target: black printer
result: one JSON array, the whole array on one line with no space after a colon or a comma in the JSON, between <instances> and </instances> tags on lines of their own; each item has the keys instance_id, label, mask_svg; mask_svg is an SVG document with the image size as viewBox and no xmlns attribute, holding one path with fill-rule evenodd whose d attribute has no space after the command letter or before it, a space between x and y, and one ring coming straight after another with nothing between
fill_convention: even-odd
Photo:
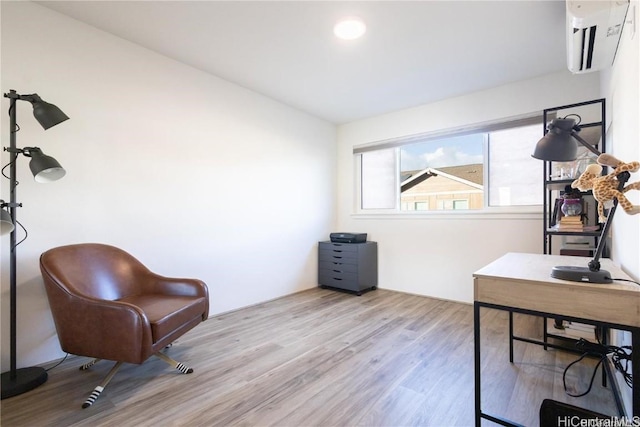
<instances>
[{"instance_id":1,"label":"black printer","mask_svg":"<svg viewBox=\"0 0 640 427\"><path fill-rule=\"evenodd\" d=\"M339 232L335 233L330 233L330 241L336 243L365 243L367 240L367 233L356 233Z\"/></svg>"}]
</instances>

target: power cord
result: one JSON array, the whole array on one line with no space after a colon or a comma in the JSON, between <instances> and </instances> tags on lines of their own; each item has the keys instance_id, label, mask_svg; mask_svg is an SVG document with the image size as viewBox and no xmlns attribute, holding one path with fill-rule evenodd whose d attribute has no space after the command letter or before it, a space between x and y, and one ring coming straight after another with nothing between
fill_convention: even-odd
<instances>
[{"instance_id":1,"label":"power cord","mask_svg":"<svg viewBox=\"0 0 640 427\"><path fill-rule=\"evenodd\" d=\"M632 347L630 346L624 346L622 347L617 347L613 353L611 358L612 362L615 367L622 375L627 385L631 388L633 388L633 378L631 373L630 375Z\"/></svg>"},{"instance_id":2,"label":"power cord","mask_svg":"<svg viewBox=\"0 0 640 427\"><path fill-rule=\"evenodd\" d=\"M16 220L16 224L20 226L24 232L24 237L20 241L16 243L12 249L14 249L28 238L28 232L26 228L20 222ZM7 179L11 178L5 172L6 168L16 163L16 158L13 160L6 164L0 171L1 175ZM12 190L16 188L20 183L16 178L13 189ZM15 132L17 132L21 129L17 123Z\"/></svg>"},{"instance_id":3,"label":"power cord","mask_svg":"<svg viewBox=\"0 0 640 427\"><path fill-rule=\"evenodd\" d=\"M640 283L636 281L628 279L618 278L612 278L611 280L615 281L619 281L630 282L640 286Z\"/></svg>"},{"instance_id":4,"label":"power cord","mask_svg":"<svg viewBox=\"0 0 640 427\"><path fill-rule=\"evenodd\" d=\"M633 378L628 369L630 367L632 348L631 346L624 346L620 347L604 345L600 343L593 343L581 338L576 342L576 348L580 349L584 352L579 358L568 365L563 372L563 385L566 394L573 397L583 397L591 391L598 367L607 359L608 355L611 355L611 359L614 366L622 375L628 386L632 388ZM576 364L583 360L586 356L593 356L599 358L593 371L587 390L579 394L572 394L567 387L566 376L569 369Z\"/></svg>"},{"instance_id":5,"label":"power cord","mask_svg":"<svg viewBox=\"0 0 640 427\"><path fill-rule=\"evenodd\" d=\"M46 369L45 371L47 372L57 367L63 363L67 358L69 355L69 353L66 353L63 359L62 359L57 363L51 367Z\"/></svg>"}]
</instances>

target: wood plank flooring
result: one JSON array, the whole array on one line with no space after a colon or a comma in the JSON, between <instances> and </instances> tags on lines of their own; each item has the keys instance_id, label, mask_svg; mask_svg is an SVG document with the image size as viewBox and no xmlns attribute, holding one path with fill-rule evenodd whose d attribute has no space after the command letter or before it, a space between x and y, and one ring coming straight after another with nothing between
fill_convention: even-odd
<instances>
[{"instance_id":1,"label":"wood plank flooring","mask_svg":"<svg viewBox=\"0 0 640 427\"><path fill-rule=\"evenodd\" d=\"M195 369L195 373L185 376L153 356L142 365L125 365L91 408L81 409L82 403L110 369L112 362L101 362L83 373L77 368L89 359L72 357L50 371L48 382L28 393L1 401L1 426L425 426L470 426L474 424L473 309L470 305L405 294L380 289L358 296L329 290L313 289L212 318L182 337L166 353ZM483 409L527 425L538 425L538 409L543 398L552 398L614 415L616 409L609 390L602 388L598 380L590 394L582 399L565 396L562 386L562 369L577 356L519 342L515 343L515 363L508 362L507 313L482 309ZM540 336L542 319L516 315L515 327L519 335ZM592 362L576 369L569 378L571 386L586 390Z\"/></svg>"}]
</instances>

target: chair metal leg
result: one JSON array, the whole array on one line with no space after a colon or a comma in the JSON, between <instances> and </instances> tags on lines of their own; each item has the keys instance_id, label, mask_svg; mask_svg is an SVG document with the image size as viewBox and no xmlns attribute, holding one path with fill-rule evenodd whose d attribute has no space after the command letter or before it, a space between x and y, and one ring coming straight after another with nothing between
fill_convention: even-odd
<instances>
[{"instance_id":1,"label":"chair metal leg","mask_svg":"<svg viewBox=\"0 0 640 427\"><path fill-rule=\"evenodd\" d=\"M159 352L153 354L184 374L189 374L193 372L193 369L179 362L178 362L159 351Z\"/></svg>"},{"instance_id":2,"label":"chair metal leg","mask_svg":"<svg viewBox=\"0 0 640 427\"><path fill-rule=\"evenodd\" d=\"M86 408L92 405L97 399L119 369L124 362L116 362L116 363L109 372L100 385L95 388L87 400L83 403L82 408Z\"/></svg>"},{"instance_id":3,"label":"chair metal leg","mask_svg":"<svg viewBox=\"0 0 640 427\"><path fill-rule=\"evenodd\" d=\"M84 370L87 370L100 361L102 360L100 359L93 359L93 360L83 365L78 369L82 371Z\"/></svg>"},{"instance_id":4,"label":"chair metal leg","mask_svg":"<svg viewBox=\"0 0 640 427\"><path fill-rule=\"evenodd\" d=\"M94 403L119 369L124 362L116 362L116 363L109 372L100 385L95 388L87 400L83 403L82 408L87 408ZM193 369L169 357L161 352L154 353L156 356L184 374L189 374L193 372ZM94 360L80 367L81 370L87 370L101 359L94 359Z\"/></svg>"}]
</instances>

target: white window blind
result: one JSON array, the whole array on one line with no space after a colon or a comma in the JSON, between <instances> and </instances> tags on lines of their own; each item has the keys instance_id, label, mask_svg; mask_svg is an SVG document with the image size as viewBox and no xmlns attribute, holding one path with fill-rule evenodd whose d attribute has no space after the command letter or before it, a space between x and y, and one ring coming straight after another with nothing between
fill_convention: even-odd
<instances>
[{"instance_id":1,"label":"white window blind","mask_svg":"<svg viewBox=\"0 0 640 427\"><path fill-rule=\"evenodd\" d=\"M367 152L361 154L361 186L361 209L396 209L397 193L396 150L392 148L387 149Z\"/></svg>"}]
</instances>

